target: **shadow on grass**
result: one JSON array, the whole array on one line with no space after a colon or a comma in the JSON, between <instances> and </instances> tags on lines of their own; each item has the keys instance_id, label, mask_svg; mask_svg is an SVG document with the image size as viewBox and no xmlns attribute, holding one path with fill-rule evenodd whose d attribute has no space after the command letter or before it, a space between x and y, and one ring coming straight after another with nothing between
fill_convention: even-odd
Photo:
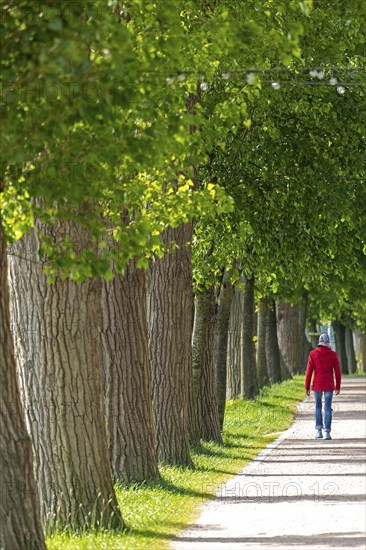
<instances>
[{"instance_id":1,"label":"shadow on grass","mask_svg":"<svg viewBox=\"0 0 366 550\"><path fill-rule=\"evenodd\" d=\"M260 435L247 437L245 436L238 436L235 432L227 431L224 436L224 441L223 446L229 449L233 449L240 448L250 450L260 450L270 442L272 438L268 436ZM245 443L249 440L255 440L256 445L249 444ZM240 440L245 438L246 442L241 445L238 440ZM262 445L258 445L258 441L264 444Z\"/></svg>"},{"instance_id":2,"label":"shadow on grass","mask_svg":"<svg viewBox=\"0 0 366 550\"><path fill-rule=\"evenodd\" d=\"M238 438L236 436L232 436L233 441L227 440L217 448L214 449L205 447L206 446L199 447L195 447L193 455L200 457L221 457L229 460L233 458L232 450L238 449L242 449L248 451L259 451L268 443L268 439L263 439L263 446L251 445L240 445L240 442L237 441ZM252 454L246 456L242 454L243 458L250 458ZM255 439L258 441L258 438Z\"/></svg>"},{"instance_id":3,"label":"shadow on grass","mask_svg":"<svg viewBox=\"0 0 366 550\"><path fill-rule=\"evenodd\" d=\"M269 400L269 404L275 400L279 400L289 402L297 402L300 400L296 397L292 397L283 395L270 395L269 398L266 394L262 396L257 399L256 404L260 405L267 404ZM305 397L305 390L304 392L304 399Z\"/></svg>"},{"instance_id":4,"label":"shadow on grass","mask_svg":"<svg viewBox=\"0 0 366 550\"><path fill-rule=\"evenodd\" d=\"M291 413L291 409L288 406L275 403L273 403L271 399L270 401L260 401L259 406L265 408L269 408L278 411L284 411L288 414L289 413ZM299 403L299 400L297 399L288 398L287 400L290 401L290 400L295 404Z\"/></svg>"},{"instance_id":5,"label":"shadow on grass","mask_svg":"<svg viewBox=\"0 0 366 550\"><path fill-rule=\"evenodd\" d=\"M129 536L143 537L151 539L164 540L169 540L169 541L177 539L177 534L171 533L163 533L151 530L141 529L136 529L131 529L125 533ZM164 524L170 527L176 531L181 531L188 526L186 523L178 523L168 522Z\"/></svg>"},{"instance_id":6,"label":"shadow on grass","mask_svg":"<svg viewBox=\"0 0 366 550\"><path fill-rule=\"evenodd\" d=\"M248 463L254 459L268 444L275 439L272 437L257 437L256 440L257 444L259 439L261 439L262 445L255 445L248 443L241 445L240 440L236 435L232 435L232 441L226 439L223 444L215 448L203 446L194 448L192 455L195 464L194 471L209 471L226 474L233 475L237 472L237 466L232 468L233 470L220 469L221 465L225 468L226 464L216 464L220 468L215 468L215 464L210 464L207 466L196 463L202 459L209 458L214 458L231 463L237 462Z\"/></svg>"},{"instance_id":7,"label":"shadow on grass","mask_svg":"<svg viewBox=\"0 0 366 550\"><path fill-rule=\"evenodd\" d=\"M234 476L238 474L237 469L230 470L226 470L214 468L210 468L200 467L198 466L196 469L197 471L202 472L212 472L214 473L227 475Z\"/></svg>"},{"instance_id":8,"label":"shadow on grass","mask_svg":"<svg viewBox=\"0 0 366 550\"><path fill-rule=\"evenodd\" d=\"M210 499L213 497L212 493L202 491L198 491L185 487L183 487L173 483L164 477L163 472L159 480L145 481L140 483L136 483L132 485L117 485L117 489L124 490L129 490L138 492L140 488L141 489L159 490L163 490L167 492L167 493L184 496L189 496L199 498Z\"/></svg>"}]
</instances>

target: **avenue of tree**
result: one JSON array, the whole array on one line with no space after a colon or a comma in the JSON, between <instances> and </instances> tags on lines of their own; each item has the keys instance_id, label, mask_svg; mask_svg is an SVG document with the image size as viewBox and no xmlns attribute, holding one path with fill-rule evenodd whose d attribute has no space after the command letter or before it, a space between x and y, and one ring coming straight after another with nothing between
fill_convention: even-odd
<instances>
[{"instance_id":1,"label":"avenue of tree","mask_svg":"<svg viewBox=\"0 0 366 550\"><path fill-rule=\"evenodd\" d=\"M1 458L0 547L7 549L45 549L45 533L64 528L124 527L123 512L118 506L113 484L158 479L160 463L193 467L190 448L208 440L221 441L226 399L254 399L263 387L304 372L309 351L315 347L320 326L331 320L343 373L366 372L366 55L365 44L366 4L360 0L334 4L324 0L220 1L72 1L1 0L2 51L1 68L0 279Z\"/></svg>"}]
</instances>

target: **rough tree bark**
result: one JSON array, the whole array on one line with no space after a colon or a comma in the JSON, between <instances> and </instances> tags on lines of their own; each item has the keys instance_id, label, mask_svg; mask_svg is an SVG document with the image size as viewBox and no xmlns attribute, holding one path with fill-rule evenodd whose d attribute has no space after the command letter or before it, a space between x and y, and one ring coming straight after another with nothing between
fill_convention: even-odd
<instances>
[{"instance_id":1,"label":"rough tree bark","mask_svg":"<svg viewBox=\"0 0 366 550\"><path fill-rule=\"evenodd\" d=\"M216 390L220 427L221 431L223 428L225 410L227 387L226 389L227 377L227 357L228 335L229 324L231 307L233 295L233 286L229 279L227 272L225 272L223 278L220 289L217 310L217 317L214 344L214 356L216 379Z\"/></svg>"},{"instance_id":2,"label":"rough tree bark","mask_svg":"<svg viewBox=\"0 0 366 550\"><path fill-rule=\"evenodd\" d=\"M351 374L355 373L357 369L357 365L354 346L353 339L353 330L347 327L345 329L345 346L347 359L347 363L348 373Z\"/></svg>"},{"instance_id":3,"label":"rough tree bark","mask_svg":"<svg viewBox=\"0 0 366 550\"><path fill-rule=\"evenodd\" d=\"M155 479L159 477L153 421L151 390L151 376L148 360L148 354L145 270L137 269L134 261L127 267L123 276L117 275L113 280L103 283L102 294L102 325L101 329L103 361L103 373L106 408L107 431L113 476L116 481L128 483L150 479Z\"/></svg>"},{"instance_id":4,"label":"rough tree bark","mask_svg":"<svg viewBox=\"0 0 366 550\"><path fill-rule=\"evenodd\" d=\"M189 441L191 446L199 447L201 443L200 426L197 407L197 395L198 395L201 378L201 359L203 351L204 341L204 323L199 320L201 317L198 312L198 295L196 294L194 298L194 321L192 337L192 357L189 402Z\"/></svg>"},{"instance_id":5,"label":"rough tree bark","mask_svg":"<svg viewBox=\"0 0 366 550\"><path fill-rule=\"evenodd\" d=\"M266 358L269 380L271 384L277 383L281 381L281 366L280 353L278 344L277 333L276 308L274 299L268 305L267 315L266 336L266 343L265 348L266 354Z\"/></svg>"},{"instance_id":6,"label":"rough tree bark","mask_svg":"<svg viewBox=\"0 0 366 550\"><path fill-rule=\"evenodd\" d=\"M244 298L243 293L239 288L235 287L233 296L229 323L228 338L227 369L227 399L235 399L240 395L241 379L241 345L242 323L243 301Z\"/></svg>"},{"instance_id":7,"label":"rough tree bark","mask_svg":"<svg viewBox=\"0 0 366 550\"><path fill-rule=\"evenodd\" d=\"M216 298L214 286L208 289L197 293L195 297L195 312L192 345L192 384L191 399L192 403L191 410L191 424L198 433L192 434L191 441L196 444L201 440L222 442L216 392L216 387L214 357L214 341L216 318Z\"/></svg>"},{"instance_id":8,"label":"rough tree bark","mask_svg":"<svg viewBox=\"0 0 366 550\"><path fill-rule=\"evenodd\" d=\"M341 321L336 320L332 323L334 331L336 350L340 361L342 374L348 374L348 366L346 350L345 337L345 327Z\"/></svg>"},{"instance_id":9,"label":"rough tree bark","mask_svg":"<svg viewBox=\"0 0 366 550\"><path fill-rule=\"evenodd\" d=\"M32 438L37 485L41 507L41 515L48 530L56 528L86 528L90 526L121 526L122 522L113 486L106 436L104 401L101 382L100 347L99 339L101 286L100 280L88 280L80 284L57 277L54 284L48 285L39 256L38 232L34 229L31 234L23 237L14 247L15 256L9 261L11 288L12 319L15 329L15 349L20 374L21 392L26 412L27 425ZM38 228L57 241L71 235L80 251L89 242L87 233L68 222L60 222L51 229L37 224Z\"/></svg>"},{"instance_id":10,"label":"rough tree bark","mask_svg":"<svg viewBox=\"0 0 366 550\"><path fill-rule=\"evenodd\" d=\"M1 218L0 216L0 377L1 381L0 432L0 547L5 550L44 550L46 547L40 519L40 513L34 477L31 441L27 432L19 393L10 318L6 247Z\"/></svg>"},{"instance_id":11,"label":"rough tree bark","mask_svg":"<svg viewBox=\"0 0 366 550\"><path fill-rule=\"evenodd\" d=\"M193 324L193 303L191 253L190 245L192 234L192 224L188 223L174 229L167 227L162 237L165 244L170 247L176 242L176 247L174 251L153 262L148 273L148 306L147 310L148 328L149 357L152 379L153 408L158 460L173 464L191 465L189 446L189 399L191 364L191 340Z\"/></svg>"},{"instance_id":12,"label":"rough tree bark","mask_svg":"<svg viewBox=\"0 0 366 550\"><path fill-rule=\"evenodd\" d=\"M277 327L278 339L281 357L285 370L292 374L304 372L304 337L300 323L300 308L299 304L293 305L286 303L277 303Z\"/></svg>"},{"instance_id":13,"label":"rough tree bark","mask_svg":"<svg viewBox=\"0 0 366 550\"><path fill-rule=\"evenodd\" d=\"M256 365L256 356L254 339L255 325L254 281L254 277L245 280L243 317L242 330L242 342L241 365L241 395L242 399L253 399L259 394Z\"/></svg>"},{"instance_id":14,"label":"rough tree bark","mask_svg":"<svg viewBox=\"0 0 366 550\"><path fill-rule=\"evenodd\" d=\"M258 306L257 325L257 350L256 359L257 369L258 383L259 389L269 384L269 379L267 366L266 353L266 336L268 317L268 300L265 298L260 298Z\"/></svg>"}]
</instances>

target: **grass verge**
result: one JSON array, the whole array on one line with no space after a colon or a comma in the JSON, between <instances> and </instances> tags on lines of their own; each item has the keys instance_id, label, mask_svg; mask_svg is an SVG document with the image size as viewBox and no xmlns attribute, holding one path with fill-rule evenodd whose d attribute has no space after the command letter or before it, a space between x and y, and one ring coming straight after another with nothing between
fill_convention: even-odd
<instances>
[{"instance_id":1,"label":"grass verge","mask_svg":"<svg viewBox=\"0 0 366 550\"><path fill-rule=\"evenodd\" d=\"M194 466L192 470L164 465L160 467L161 479L157 482L150 482L132 486L115 488L124 519L130 528L123 532L114 531L86 532L79 534L58 533L47 539L47 550L115 550L166 549L179 531L199 516L200 510L205 501L214 498L220 486L246 466L261 450L278 437L279 433L290 426L295 416L297 404L304 398L304 376L296 376L291 380L263 389L259 398L253 401L234 400L227 403L223 439L223 444L203 443L202 447L192 451Z\"/></svg>"}]
</instances>

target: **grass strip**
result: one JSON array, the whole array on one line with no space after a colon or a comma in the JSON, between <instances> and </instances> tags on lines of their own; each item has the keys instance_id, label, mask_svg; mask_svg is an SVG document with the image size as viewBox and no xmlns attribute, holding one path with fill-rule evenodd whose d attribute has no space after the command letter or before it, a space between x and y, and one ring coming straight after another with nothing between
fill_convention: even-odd
<instances>
[{"instance_id":1,"label":"grass strip","mask_svg":"<svg viewBox=\"0 0 366 550\"><path fill-rule=\"evenodd\" d=\"M136 550L144 549L165 550L180 531L199 516L202 505L208 500L214 498L220 486L243 469L257 454L292 424L296 411L301 414L300 402L304 397L304 376L294 376L293 379L263 389L259 397L252 401L235 400L227 402L223 439L223 445L211 442L203 443L201 448L192 450L194 469L189 469L164 465L160 467L161 477L159 481L120 487L116 487L117 495L124 519L129 527L124 531L88 531L72 534L64 532L55 534L47 539L48 550Z\"/></svg>"}]
</instances>

